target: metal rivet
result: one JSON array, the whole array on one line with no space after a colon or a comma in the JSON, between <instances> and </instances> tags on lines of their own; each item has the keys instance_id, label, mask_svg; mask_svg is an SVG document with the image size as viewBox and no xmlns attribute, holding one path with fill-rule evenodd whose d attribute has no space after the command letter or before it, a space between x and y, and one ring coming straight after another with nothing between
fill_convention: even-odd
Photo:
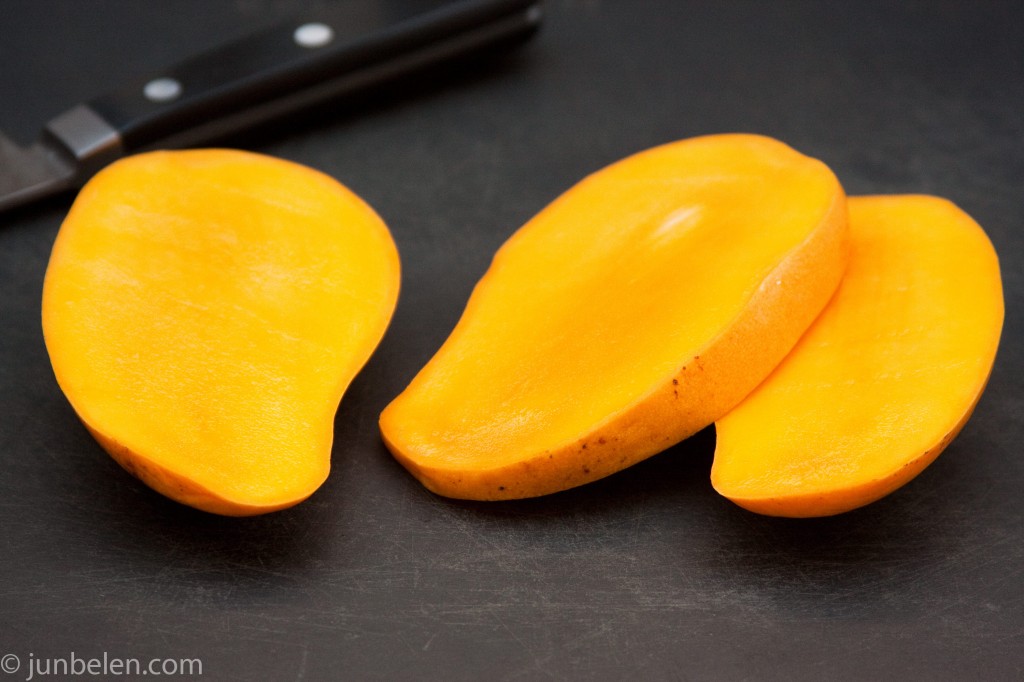
<instances>
[{"instance_id":1,"label":"metal rivet","mask_svg":"<svg viewBox=\"0 0 1024 682\"><path fill-rule=\"evenodd\" d=\"M298 27L294 32L293 37L295 42L300 46L307 48L315 48L323 46L332 41L334 37L334 30L329 26L322 23L308 23Z\"/></svg>"},{"instance_id":2,"label":"metal rivet","mask_svg":"<svg viewBox=\"0 0 1024 682\"><path fill-rule=\"evenodd\" d=\"M143 93L148 100L155 102L165 102L173 100L180 96L183 88L180 82L172 78L163 77L155 79L147 83L144 87Z\"/></svg>"}]
</instances>

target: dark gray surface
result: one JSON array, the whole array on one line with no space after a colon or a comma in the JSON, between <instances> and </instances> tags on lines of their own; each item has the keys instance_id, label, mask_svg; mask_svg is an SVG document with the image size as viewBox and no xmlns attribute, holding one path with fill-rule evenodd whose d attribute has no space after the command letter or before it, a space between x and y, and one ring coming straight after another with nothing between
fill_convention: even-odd
<instances>
[{"instance_id":1,"label":"dark gray surface","mask_svg":"<svg viewBox=\"0 0 1024 682\"><path fill-rule=\"evenodd\" d=\"M243 141L250 148L307 163L342 180L376 207L391 227L403 258L403 293L390 331L338 412L332 476L317 494L295 509L255 519L224 519L196 512L161 498L123 473L81 427L53 380L40 332L39 299L46 260L69 197L0 218L0 655L159 657L201 658L207 679L985 679L1019 679L1024 673L1024 556L1021 357L1024 247L1024 12L1020 3L713 2L550 1L547 27L533 44L513 58L353 108L340 106ZM377 437L376 416L444 339L495 248L521 223L582 176L630 152L673 139L726 130L770 134L831 165L850 192L928 192L951 198L985 226L1002 260L1007 313L1001 349L988 390L964 432L922 476L889 498L841 517L803 522L751 515L714 494L707 480L715 438L711 430L632 469L587 487L537 500L496 504L455 503L430 495L390 458ZM0 7L0 126L24 139L61 109L280 13L285 4L266 1L149 3L7 0Z\"/></svg>"}]
</instances>

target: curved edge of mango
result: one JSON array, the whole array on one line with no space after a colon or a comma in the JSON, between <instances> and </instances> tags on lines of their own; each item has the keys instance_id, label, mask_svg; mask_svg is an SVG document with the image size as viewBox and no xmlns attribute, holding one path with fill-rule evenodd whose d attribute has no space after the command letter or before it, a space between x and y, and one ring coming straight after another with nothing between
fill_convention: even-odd
<instances>
[{"instance_id":1,"label":"curved edge of mango","mask_svg":"<svg viewBox=\"0 0 1024 682\"><path fill-rule=\"evenodd\" d=\"M174 501L199 510L224 516L240 517L259 515L288 508L308 499L326 480L330 468L329 461L317 483L303 494L268 504L254 504L229 499L193 481L186 476L172 471L135 452L113 439L104 435L83 421L82 423L93 437L103 448L124 470L155 491Z\"/></svg>"},{"instance_id":2,"label":"curved edge of mango","mask_svg":"<svg viewBox=\"0 0 1024 682\"><path fill-rule=\"evenodd\" d=\"M726 494L717 484L713 472L711 477L712 487L721 495L738 506L748 511L767 516L790 518L815 518L833 516L852 511L882 499L910 482L932 464L957 436L971 417L981 396L980 391L971 406L956 426L937 443L915 458L906 462L887 476L857 485L825 492L761 497L757 498Z\"/></svg>"}]
</instances>

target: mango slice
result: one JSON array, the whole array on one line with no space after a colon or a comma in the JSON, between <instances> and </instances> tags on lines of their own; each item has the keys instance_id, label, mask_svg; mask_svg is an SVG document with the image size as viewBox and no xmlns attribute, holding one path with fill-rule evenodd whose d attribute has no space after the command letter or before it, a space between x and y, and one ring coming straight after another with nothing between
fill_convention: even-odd
<instances>
[{"instance_id":1,"label":"mango slice","mask_svg":"<svg viewBox=\"0 0 1024 682\"><path fill-rule=\"evenodd\" d=\"M979 225L949 201L927 196L875 196L849 199L852 250L848 271L836 295L796 348L761 386L716 424L717 444L711 480L717 491L741 506L763 514L797 517L824 516L847 511L881 498L911 480L939 455L965 424L984 389L996 355L1004 312L999 266L995 251Z\"/></svg>"},{"instance_id":2,"label":"mango slice","mask_svg":"<svg viewBox=\"0 0 1024 682\"><path fill-rule=\"evenodd\" d=\"M42 306L43 332L57 381L86 427L123 467L162 494L202 510L228 515L251 515L284 508L304 500L322 484L329 471L335 411L346 388L377 346L395 307L399 284L399 258L387 228L370 207L343 186L317 171L278 159L229 149L148 153L121 160L96 175L80 193L58 235L46 273Z\"/></svg>"},{"instance_id":3,"label":"mango slice","mask_svg":"<svg viewBox=\"0 0 1024 682\"><path fill-rule=\"evenodd\" d=\"M537 215L504 244L472 294L463 315L444 345L380 417L382 436L394 456L430 490L449 497L490 500L538 496L605 477L664 449L719 419L757 385L786 354L824 306L840 280L847 258L847 217L844 192L829 168L772 139L749 135L719 135L681 141L639 153L586 178Z\"/></svg>"}]
</instances>

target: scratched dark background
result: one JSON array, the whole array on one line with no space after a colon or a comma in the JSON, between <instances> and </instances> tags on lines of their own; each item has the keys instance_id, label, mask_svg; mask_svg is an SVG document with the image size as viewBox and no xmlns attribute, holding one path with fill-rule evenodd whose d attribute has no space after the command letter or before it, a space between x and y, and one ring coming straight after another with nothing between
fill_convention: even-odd
<instances>
[{"instance_id":1,"label":"scratched dark background","mask_svg":"<svg viewBox=\"0 0 1024 682\"><path fill-rule=\"evenodd\" d=\"M201 658L207 679L383 679L388 680L701 679L1020 679L1024 673L1024 483L1021 325L1024 253L1024 6L1017 2L721 2L553 0L537 40L511 56L424 80L357 103L340 103L232 143L316 166L346 183L378 209L392 229L404 260L403 294L390 331L343 401L337 417L332 476L309 501L289 511L241 521L206 515L165 500L121 472L80 426L52 377L39 326L39 297L49 249L71 197L60 197L0 219L0 655L155 657ZM832 165L850 193L925 192L950 197L985 226L1002 259L1007 313L1002 345L988 390L963 433L921 477L880 503L836 518L800 521L759 518L718 497L707 482L715 438L710 430L626 472L576 490L540 499L500 504L454 503L427 493L388 456L376 433L376 416L443 340L496 247L521 223L583 175L638 149L687 136L726 130L771 134ZM6 0L0 6L0 128L25 141L50 117L79 102L284 14L288 2Z\"/></svg>"}]
</instances>

